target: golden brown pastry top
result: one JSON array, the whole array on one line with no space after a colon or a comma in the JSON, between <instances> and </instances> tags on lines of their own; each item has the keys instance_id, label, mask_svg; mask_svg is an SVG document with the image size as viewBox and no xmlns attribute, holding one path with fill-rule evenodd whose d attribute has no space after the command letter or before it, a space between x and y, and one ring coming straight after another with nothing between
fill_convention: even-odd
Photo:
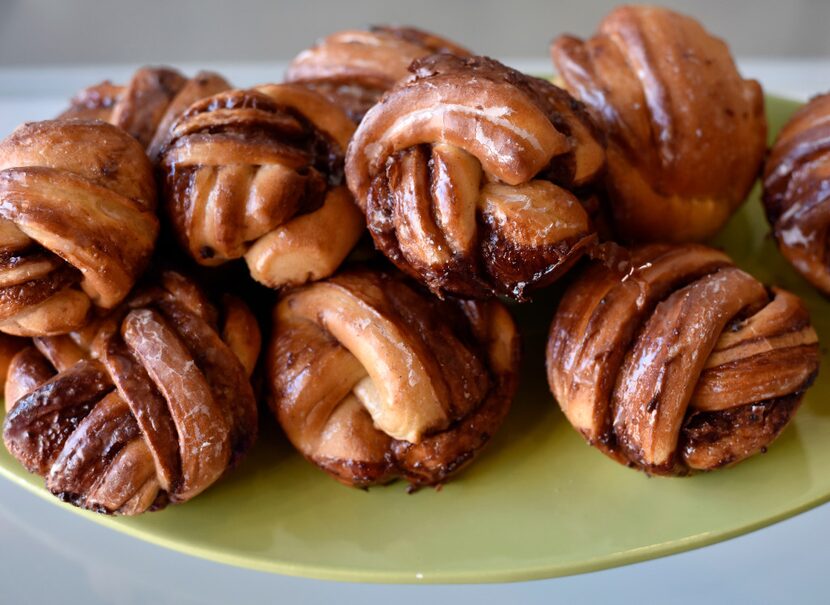
<instances>
[{"instance_id":1,"label":"golden brown pastry top","mask_svg":"<svg viewBox=\"0 0 830 605\"><path fill-rule=\"evenodd\" d=\"M145 67L136 71L131 80L126 86L118 86L106 81L80 91L71 101L70 107L61 114L60 118L79 118L104 120L122 128L139 141L154 162L157 158L158 152L172 123L185 109L198 100L230 88L230 84L219 75L211 72L200 72L192 78L187 78L175 69L163 67Z\"/></svg>"},{"instance_id":2,"label":"golden brown pastry top","mask_svg":"<svg viewBox=\"0 0 830 605\"><path fill-rule=\"evenodd\" d=\"M600 138L581 105L562 90L542 80L531 78L484 57L463 59L450 55L433 55L412 64L414 78L399 83L366 115L350 144L346 162L347 183L364 212L375 243L398 267L426 283L433 291L480 297L497 293L522 299L526 290L553 282L596 238L577 194L590 187L603 169L604 153Z\"/></svg>"},{"instance_id":3,"label":"golden brown pastry top","mask_svg":"<svg viewBox=\"0 0 830 605\"><path fill-rule=\"evenodd\" d=\"M420 292L398 276L366 270L353 270L286 294L275 309L273 334L267 362L272 406L290 440L304 456L344 483L361 486L383 483L401 475L414 484L435 484L443 481L473 457L501 425L514 393L518 367L518 336L510 315L499 302L440 301Z\"/></svg>"},{"instance_id":4,"label":"golden brown pastry top","mask_svg":"<svg viewBox=\"0 0 830 605\"><path fill-rule=\"evenodd\" d=\"M45 477L48 489L60 498L81 507L105 513L132 515L192 498L212 484L251 447L257 433L257 409L249 378L259 350L259 331L255 319L241 301L227 296L221 308L214 306L196 284L178 273L166 272L156 284L142 288L122 307L76 334L39 338L12 359L5 391L8 412L4 425L5 446L29 471Z\"/></svg>"},{"instance_id":5,"label":"golden brown pastry top","mask_svg":"<svg viewBox=\"0 0 830 605\"><path fill-rule=\"evenodd\" d=\"M59 120L23 124L0 144L0 331L17 335L34 336L69 332L82 326L92 305L108 309L114 307L125 297L149 261L158 230L155 183L150 164L141 146L121 129L99 121Z\"/></svg>"},{"instance_id":6,"label":"golden brown pastry top","mask_svg":"<svg viewBox=\"0 0 830 605\"><path fill-rule=\"evenodd\" d=\"M589 106L608 132L609 177L608 184L617 231L625 240L702 240L716 233L746 197L758 174L765 150L766 127L761 86L755 81L741 78L725 43L709 34L696 20L660 7L626 6L615 9L602 21L596 34L586 41L569 36L559 37L552 45L552 58L567 89Z\"/></svg>"},{"instance_id":7,"label":"golden brown pastry top","mask_svg":"<svg viewBox=\"0 0 830 605\"><path fill-rule=\"evenodd\" d=\"M830 258L828 254L828 229L830 225L830 93L816 97L797 111L779 133L766 162L763 183L764 187L763 198L767 216L780 249L801 274L826 295L830 297Z\"/></svg>"},{"instance_id":8,"label":"golden brown pastry top","mask_svg":"<svg viewBox=\"0 0 830 605\"><path fill-rule=\"evenodd\" d=\"M216 265L244 256L254 279L273 288L329 276L337 268L363 232L363 218L343 183L343 155L355 126L338 107L320 95L296 84L265 85L255 89L227 91L193 104L173 125L161 153L160 166L164 174L165 208L183 248L200 264Z\"/></svg>"},{"instance_id":9,"label":"golden brown pastry top","mask_svg":"<svg viewBox=\"0 0 830 605\"><path fill-rule=\"evenodd\" d=\"M408 68L413 60L435 53L448 53L460 56L470 56L469 51L441 37L410 27L374 26L369 31L355 30L340 31L327 37L311 48L298 55L292 62L287 71L286 80L290 82L300 82L323 94L342 107L355 122L359 122L368 109L377 102L381 95L398 81L409 75Z\"/></svg>"},{"instance_id":10,"label":"golden brown pastry top","mask_svg":"<svg viewBox=\"0 0 830 605\"><path fill-rule=\"evenodd\" d=\"M738 267L721 251L694 244L678 246L653 244L630 251L618 250L588 268L566 291L551 326L547 353L548 377L552 391L570 422L588 441L618 461L656 474L684 474L694 470L709 470L733 463L763 450L777 436L795 412L803 394L815 378L819 362L818 340L803 303L794 295L776 288L769 290Z\"/></svg>"}]
</instances>

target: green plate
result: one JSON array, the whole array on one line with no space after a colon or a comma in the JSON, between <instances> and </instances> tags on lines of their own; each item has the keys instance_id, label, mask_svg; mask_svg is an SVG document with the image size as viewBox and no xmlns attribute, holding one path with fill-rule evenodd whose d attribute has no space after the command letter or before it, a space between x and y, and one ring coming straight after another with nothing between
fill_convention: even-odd
<instances>
[{"instance_id":1,"label":"green plate","mask_svg":"<svg viewBox=\"0 0 830 605\"><path fill-rule=\"evenodd\" d=\"M365 582L484 582L529 580L596 570L695 548L759 528L830 500L830 372L822 372L792 425L768 451L733 468L684 479L650 478L614 463L584 443L560 413L547 388L543 366L545 334L555 308L554 294L545 294L532 306L514 307L525 337L523 384L505 427L470 469L440 490L426 489L410 495L402 482L365 491L343 487L303 460L284 440L273 421L267 418L256 450L237 471L190 503L133 519L106 518L61 504L44 490L41 478L29 475L0 447L0 474L55 503L114 529L180 551L226 563L285 574ZM830 305L793 272L771 243L756 191L717 240L741 266L765 282L778 284L805 297L822 342L830 342ZM770 97L768 109L773 134L798 105Z\"/></svg>"}]
</instances>

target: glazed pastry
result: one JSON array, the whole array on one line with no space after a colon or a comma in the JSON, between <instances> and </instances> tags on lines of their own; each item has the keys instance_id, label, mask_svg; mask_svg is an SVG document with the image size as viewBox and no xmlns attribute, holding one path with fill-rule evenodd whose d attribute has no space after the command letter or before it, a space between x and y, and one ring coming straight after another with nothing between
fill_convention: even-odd
<instances>
[{"instance_id":1,"label":"glazed pastry","mask_svg":"<svg viewBox=\"0 0 830 605\"><path fill-rule=\"evenodd\" d=\"M15 355L29 344L29 339L12 336L0 333L0 385L5 385L8 369Z\"/></svg>"},{"instance_id":2,"label":"glazed pastry","mask_svg":"<svg viewBox=\"0 0 830 605\"><path fill-rule=\"evenodd\" d=\"M762 89L756 81L742 79L724 42L710 35L696 20L659 7L626 6L615 9L603 20L596 35L586 41L569 36L559 37L552 45L552 59L567 89L589 106L608 134L608 169L606 182L617 235L628 241L693 241L706 239L717 233L747 196L758 175L765 152L766 128Z\"/></svg>"},{"instance_id":3,"label":"glazed pastry","mask_svg":"<svg viewBox=\"0 0 830 605\"><path fill-rule=\"evenodd\" d=\"M0 144L0 332L24 336L38 336L70 332L82 326L92 307L113 308L125 297L149 261L158 231L155 183L150 164L141 146L121 129L99 121L59 120L23 124Z\"/></svg>"},{"instance_id":4,"label":"glazed pastry","mask_svg":"<svg viewBox=\"0 0 830 605\"><path fill-rule=\"evenodd\" d=\"M817 337L803 303L796 296L778 288L769 289L738 268L722 252L696 244L676 245L652 244L630 251L620 250L588 268L566 291L551 326L547 351L547 368L550 387L567 418L589 443L621 463L655 474L680 475L723 467L764 451L790 421L817 373L820 359Z\"/></svg>"},{"instance_id":5,"label":"glazed pastry","mask_svg":"<svg viewBox=\"0 0 830 605\"><path fill-rule=\"evenodd\" d=\"M449 53L461 56L469 56L469 51L443 38L414 28L404 27L375 26L368 31L354 30L343 31L331 35L297 56L289 66L286 76L287 81L301 83L324 95L345 110L351 119L358 123L373 104L399 80L409 76L408 68L413 60L435 53Z\"/></svg>"},{"instance_id":6,"label":"glazed pastry","mask_svg":"<svg viewBox=\"0 0 830 605\"><path fill-rule=\"evenodd\" d=\"M153 285L141 289L117 311L76 334L40 338L13 358L5 391L7 411L4 428L5 446L29 471L45 477L47 488L61 499L83 508L110 514L134 515L191 499L211 485L251 447L257 433L257 408L249 378L259 350L259 332L255 319L241 301L227 296L220 311L193 282L177 273L167 272Z\"/></svg>"},{"instance_id":7,"label":"glazed pastry","mask_svg":"<svg viewBox=\"0 0 830 605\"><path fill-rule=\"evenodd\" d=\"M344 484L361 487L382 484L401 476L415 486L441 484L473 459L503 423L515 390L518 366L518 336L511 317L500 302L440 301L418 291L398 276L366 270L354 270L285 294L274 311L275 330L270 344L266 369L271 390L271 406L291 442L307 459Z\"/></svg>"},{"instance_id":8,"label":"glazed pastry","mask_svg":"<svg viewBox=\"0 0 830 605\"><path fill-rule=\"evenodd\" d=\"M225 92L194 104L176 121L161 155L166 210L183 248L201 265L215 266L244 256L253 279L271 288L300 284L332 275L364 232L363 218L343 182L343 156L354 126L344 113L320 95L298 85L285 84Z\"/></svg>"},{"instance_id":9,"label":"glazed pastry","mask_svg":"<svg viewBox=\"0 0 830 605\"><path fill-rule=\"evenodd\" d=\"M523 300L527 291L554 282L597 238L577 195L588 190L604 166L604 149L582 105L548 82L523 75L492 60L480 57L464 59L449 55L433 55L412 64L413 78L400 83L364 117L350 144L346 162L347 181L366 217L375 245L401 269L428 285L434 293L478 297L500 294Z\"/></svg>"},{"instance_id":10,"label":"glazed pastry","mask_svg":"<svg viewBox=\"0 0 830 605\"><path fill-rule=\"evenodd\" d=\"M765 167L763 201L773 234L782 253L805 278L826 295L830 297L830 258L828 254L828 228L830 224L830 106L830 93L814 98L797 112L780 132L772 148Z\"/></svg>"},{"instance_id":11,"label":"glazed pastry","mask_svg":"<svg viewBox=\"0 0 830 605\"><path fill-rule=\"evenodd\" d=\"M131 80L126 86L118 86L106 81L80 91L71 101L70 107L61 114L60 118L98 119L109 122L125 130L140 142L154 162L173 121L188 107L196 101L229 89L230 85L223 77L211 72L201 72L192 78L187 78L175 69L160 67L145 67L136 71Z\"/></svg>"}]
</instances>

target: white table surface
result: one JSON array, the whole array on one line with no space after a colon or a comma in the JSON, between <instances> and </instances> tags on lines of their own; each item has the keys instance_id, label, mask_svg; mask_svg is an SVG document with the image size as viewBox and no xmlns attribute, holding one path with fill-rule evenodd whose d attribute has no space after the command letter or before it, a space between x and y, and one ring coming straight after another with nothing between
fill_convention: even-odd
<instances>
[{"instance_id":1,"label":"white table surface","mask_svg":"<svg viewBox=\"0 0 830 605\"><path fill-rule=\"evenodd\" d=\"M48 503L5 480L0 480L0 603L137 604L209 604L373 602L382 600L400 604L431 602L521 603L564 602L599 603L638 601L645 603L828 603L827 570L830 553L830 504L745 536L719 544L656 560L573 577L512 584L447 586L406 586L351 584L301 579L245 570L197 559L134 539L92 523ZM53 69L0 69L0 138L22 121L49 118L65 106L67 98L79 88L107 77L123 83L135 66L116 65ZM795 60L741 60L742 73L759 79L770 93L802 100L830 88L830 58ZM279 79L282 64L214 65L236 85L242 86ZM536 74L550 71L545 60L507 61Z\"/></svg>"}]
</instances>

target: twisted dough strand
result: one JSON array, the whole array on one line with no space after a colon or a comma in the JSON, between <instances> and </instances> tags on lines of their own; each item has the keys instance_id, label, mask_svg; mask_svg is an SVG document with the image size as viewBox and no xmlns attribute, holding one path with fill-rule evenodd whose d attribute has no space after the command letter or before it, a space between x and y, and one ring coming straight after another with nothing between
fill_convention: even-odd
<instances>
[{"instance_id":1,"label":"twisted dough strand","mask_svg":"<svg viewBox=\"0 0 830 605\"><path fill-rule=\"evenodd\" d=\"M153 162L157 162L160 149L174 120L192 103L230 88L230 84L219 75L211 72L200 72L192 78L187 78L175 69L161 67L145 67L136 71L127 86L118 86L106 81L82 90L71 100L70 107L60 115L61 119L69 118L100 119L123 129L139 141Z\"/></svg>"},{"instance_id":2,"label":"twisted dough strand","mask_svg":"<svg viewBox=\"0 0 830 605\"><path fill-rule=\"evenodd\" d=\"M769 290L735 266L724 253L698 245L673 246L650 245L594 263L566 292L551 326L547 355L550 388L571 423L592 444L619 461L658 474L679 474L716 468L742 460L770 444L788 422L817 373L819 358L817 339L804 306L796 296L775 288Z\"/></svg>"},{"instance_id":3,"label":"twisted dough strand","mask_svg":"<svg viewBox=\"0 0 830 605\"><path fill-rule=\"evenodd\" d=\"M709 34L697 21L661 7L625 6L614 9L601 23L596 34L587 40L561 35L551 46L552 59L568 90L588 106L608 133L608 171L606 180L615 226L619 236L629 241L699 241L714 235L746 198L758 174L767 143L763 93L758 82L741 78L725 43Z\"/></svg>"},{"instance_id":4,"label":"twisted dough strand","mask_svg":"<svg viewBox=\"0 0 830 605\"><path fill-rule=\"evenodd\" d=\"M3 429L6 447L29 471L45 477L47 488L62 499L81 507L105 513L131 515L190 499L211 485L251 447L257 433L257 410L249 378L259 349L259 330L253 317L241 301L226 299L222 316L193 283L177 273L165 273L159 285L143 289L119 310L71 335L40 338L16 355L10 366L5 395L8 412ZM222 324L222 332L237 335L223 341L217 332Z\"/></svg>"},{"instance_id":5,"label":"twisted dough strand","mask_svg":"<svg viewBox=\"0 0 830 605\"><path fill-rule=\"evenodd\" d=\"M86 320L91 305L111 309L124 298L149 260L158 231L154 181L150 165L141 147L122 130L98 121L64 120L23 124L0 144L0 331L21 336L33 336L63 333L79 328Z\"/></svg>"},{"instance_id":6,"label":"twisted dough strand","mask_svg":"<svg viewBox=\"0 0 830 605\"><path fill-rule=\"evenodd\" d=\"M780 250L802 275L826 295L830 297L830 259L827 252L828 232L830 225L830 95L826 94L816 97L798 111L781 130L771 150L765 166L763 200L768 219Z\"/></svg>"},{"instance_id":7,"label":"twisted dough strand","mask_svg":"<svg viewBox=\"0 0 830 605\"><path fill-rule=\"evenodd\" d=\"M604 152L593 127L580 105L564 92L544 81L530 78L485 58L463 59L448 55L433 55L412 65L415 77L396 86L365 117L350 144L346 162L347 182L364 212L376 245L401 269L425 282L435 292L481 297L498 293L522 299L526 290L552 282L572 264L596 238L588 218L574 192L590 186L604 165Z\"/></svg>"},{"instance_id":8,"label":"twisted dough strand","mask_svg":"<svg viewBox=\"0 0 830 605\"><path fill-rule=\"evenodd\" d=\"M301 283L331 275L361 236L363 220L342 182L343 154L354 127L347 117L325 98L298 85L285 84L225 92L192 105L173 126L162 153L166 208L183 247L201 264L213 266L244 256L254 279L270 287Z\"/></svg>"},{"instance_id":9,"label":"twisted dough strand","mask_svg":"<svg viewBox=\"0 0 830 605\"><path fill-rule=\"evenodd\" d=\"M503 421L514 393L518 360L518 336L508 312L498 302L441 302L428 298L397 277L363 270L348 272L285 295L275 310L275 330L267 361L272 396L271 405L290 440L304 456L343 483L360 486L385 483L400 475L416 485L438 484L462 467L486 444Z\"/></svg>"},{"instance_id":10,"label":"twisted dough strand","mask_svg":"<svg viewBox=\"0 0 830 605\"><path fill-rule=\"evenodd\" d=\"M448 53L460 56L470 56L469 51L449 41L434 35L414 28L381 27L375 26L368 31L352 30L338 32L327 37L311 48L299 54L291 63L286 74L286 81L300 83L322 94L341 107L355 123L359 123L367 111L377 102L384 92L392 87L397 81L409 76L408 68L412 61L434 53Z\"/></svg>"}]
</instances>

